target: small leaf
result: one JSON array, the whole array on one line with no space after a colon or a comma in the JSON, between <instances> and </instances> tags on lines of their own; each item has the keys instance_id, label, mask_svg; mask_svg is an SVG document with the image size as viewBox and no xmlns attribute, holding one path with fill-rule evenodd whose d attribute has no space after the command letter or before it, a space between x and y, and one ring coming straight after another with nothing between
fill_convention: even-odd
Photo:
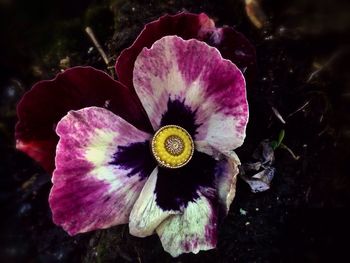
<instances>
[{"instance_id":1,"label":"small leaf","mask_svg":"<svg viewBox=\"0 0 350 263\"><path fill-rule=\"evenodd\" d=\"M283 129L282 129L279 134L278 137L277 141L275 140L271 141L271 143L270 144L273 149L274 150L278 148L278 146L279 148L284 138L285 134L285 130Z\"/></svg>"}]
</instances>

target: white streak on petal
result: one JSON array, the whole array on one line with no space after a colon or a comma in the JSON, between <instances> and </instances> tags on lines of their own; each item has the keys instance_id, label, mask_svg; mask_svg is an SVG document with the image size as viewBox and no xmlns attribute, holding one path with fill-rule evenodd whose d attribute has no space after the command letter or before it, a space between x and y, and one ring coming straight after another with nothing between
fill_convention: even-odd
<instances>
[{"instance_id":1,"label":"white streak on petal","mask_svg":"<svg viewBox=\"0 0 350 263\"><path fill-rule=\"evenodd\" d=\"M171 215L174 214L180 213L180 211L175 211L171 210L167 211L162 210L156 203L156 197L155 188L157 180L158 167L154 169L154 170L144 186L139 197L134 205L130 215L129 224L130 233L135 236L142 237L148 236L153 234L155 230L162 221Z\"/></svg>"},{"instance_id":2,"label":"white streak on petal","mask_svg":"<svg viewBox=\"0 0 350 263\"><path fill-rule=\"evenodd\" d=\"M217 237L217 221L216 212L208 199L198 192L200 198L192 202L189 202L183 213L179 215L174 215L165 220L156 230L162 243L164 249L174 257L176 257L183 253L187 253L191 252L196 254L201 250L208 250L216 247Z\"/></svg>"},{"instance_id":3,"label":"white streak on petal","mask_svg":"<svg viewBox=\"0 0 350 263\"><path fill-rule=\"evenodd\" d=\"M49 201L53 216L53 220L57 225L61 225L68 233L72 235L96 229L106 228L111 226L128 222L131 210L146 180L144 178L149 174L140 174L149 172L146 167L141 167L132 174L130 174L135 162L130 155L130 160L123 159L124 163L116 163L115 154L119 154L118 145L126 148L138 143L143 143L150 138L150 135L141 131L106 109L95 107L89 107L76 111L71 111L58 123L56 131L60 138L57 146L55 163L56 167L52 177L53 186L50 193Z\"/></svg>"},{"instance_id":4,"label":"white streak on petal","mask_svg":"<svg viewBox=\"0 0 350 263\"><path fill-rule=\"evenodd\" d=\"M162 116L166 113L169 99L181 101L195 113L195 124L199 125L194 139L198 141L208 141L210 146L225 154L241 146L245 137L245 132L248 119L248 107L246 96L245 81L241 71L230 61L223 58L217 49L209 46L203 42L194 39L184 40L176 36L166 36L155 42L150 49L144 48L136 59L133 77L135 89L149 117L154 130L159 128Z\"/></svg>"},{"instance_id":5,"label":"white streak on petal","mask_svg":"<svg viewBox=\"0 0 350 263\"><path fill-rule=\"evenodd\" d=\"M112 150L116 151L115 150L115 146L114 139L117 135L117 133L115 132L110 132L102 130L95 130L95 137L91 139L85 155L86 159L92 163L96 166L99 166L103 164L107 163L111 160L110 156L114 154L107 154Z\"/></svg>"}]
</instances>

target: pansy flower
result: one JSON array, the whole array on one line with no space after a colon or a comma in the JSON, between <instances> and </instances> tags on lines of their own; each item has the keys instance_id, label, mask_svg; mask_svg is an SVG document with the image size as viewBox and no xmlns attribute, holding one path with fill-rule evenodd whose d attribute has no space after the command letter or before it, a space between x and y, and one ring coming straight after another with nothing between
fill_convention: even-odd
<instances>
[{"instance_id":1,"label":"pansy flower","mask_svg":"<svg viewBox=\"0 0 350 263\"><path fill-rule=\"evenodd\" d=\"M158 234L163 246L172 256L214 248L217 241L217 227L219 216L226 214L234 197L239 160L233 150L242 145L248 118L245 81L241 69L247 69L253 64L254 52L246 39L231 28L216 28L213 22L204 14L199 15L184 13L174 16L165 16L147 25L132 46L121 53L116 65L119 82L100 71L89 67L75 67L57 75L54 80L38 82L24 97L18 106L19 121L16 127L17 148L27 153L53 174L49 201L55 223L61 226L71 235L128 223L131 234L140 237Z\"/></svg>"}]
</instances>

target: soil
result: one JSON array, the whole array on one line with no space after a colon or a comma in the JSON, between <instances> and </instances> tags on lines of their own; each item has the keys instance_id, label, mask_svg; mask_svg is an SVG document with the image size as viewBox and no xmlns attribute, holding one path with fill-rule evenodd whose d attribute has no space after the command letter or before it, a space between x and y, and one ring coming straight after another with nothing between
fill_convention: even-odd
<instances>
[{"instance_id":1,"label":"soil","mask_svg":"<svg viewBox=\"0 0 350 263\"><path fill-rule=\"evenodd\" d=\"M347 13L350 7L348 1L277 1L267 0L261 1L261 7L268 20L262 28L255 27L245 12L244 1L160 1L126 1L118 0L92 1L60 1L20 0L0 2L0 156L0 201L2 214L0 224L0 256L2 262L344 262L347 258L349 229L350 171L349 167L350 151L349 76L346 70L349 56L349 45L350 19ZM164 251L157 236L141 239L131 236L126 226L118 226L71 237L53 223L47 199L51 185L50 176L32 160L14 148L15 142L13 137L16 120L15 106L22 95L38 80L52 78L61 70L68 66L89 65L109 72L101 57L84 32L85 26L90 26L100 41L108 56L115 59L122 50L130 45L145 24L166 13L176 13L183 10L194 12L205 12L214 19L218 25L230 25L246 35L256 48L258 73L247 88L250 108L250 117L245 144L237 152L243 163L249 160L255 148L264 139L275 140L281 130L285 130L284 144L299 158L295 158L289 151L281 147L276 149L274 165L277 171L270 189L262 193L254 194L243 180L238 180L237 193L228 216L221 224L217 249L197 254L186 254L174 259ZM279 119L278 113L284 118L285 124Z\"/></svg>"}]
</instances>

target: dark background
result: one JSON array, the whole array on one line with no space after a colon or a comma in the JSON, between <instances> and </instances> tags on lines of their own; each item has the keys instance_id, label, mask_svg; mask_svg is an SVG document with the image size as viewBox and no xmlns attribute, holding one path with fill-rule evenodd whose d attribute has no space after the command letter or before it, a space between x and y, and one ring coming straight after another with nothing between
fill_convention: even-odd
<instances>
[{"instance_id":1,"label":"dark background","mask_svg":"<svg viewBox=\"0 0 350 263\"><path fill-rule=\"evenodd\" d=\"M336 1L296 0L292 1L266 0L260 2L267 21L261 29L254 26L245 12L244 1L176 1L68 0L54 1L0 0L0 202L1 206L0 237L0 262L341 262L348 261L349 229L350 216L348 215L350 191L350 134L349 43L350 21L348 1ZM183 10L194 12L205 12L216 20L217 24L233 26L247 36L256 48L258 68L257 76L247 88L250 107L250 120L245 144L237 151L243 163L249 159L254 149L262 139L274 139L283 128L286 133L284 143L300 158L296 161L289 152L283 149L277 149L275 165L277 172L270 190L254 195L242 180L238 181L236 198L233 203L229 215L221 225L218 249L193 255L186 255L173 259L163 250L157 236L141 239L130 236L126 225L69 237L63 230L52 223L48 201L48 193L51 186L50 177L32 160L14 149L15 142L13 137L16 120L15 106L22 95L38 80L52 78L62 69L68 66L89 65L107 71L106 66L84 31L85 26L91 26L109 57L115 59L122 49L130 45L145 24L165 13L176 13ZM272 111L272 107L276 108L286 121L283 125Z\"/></svg>"}]
</instances>

